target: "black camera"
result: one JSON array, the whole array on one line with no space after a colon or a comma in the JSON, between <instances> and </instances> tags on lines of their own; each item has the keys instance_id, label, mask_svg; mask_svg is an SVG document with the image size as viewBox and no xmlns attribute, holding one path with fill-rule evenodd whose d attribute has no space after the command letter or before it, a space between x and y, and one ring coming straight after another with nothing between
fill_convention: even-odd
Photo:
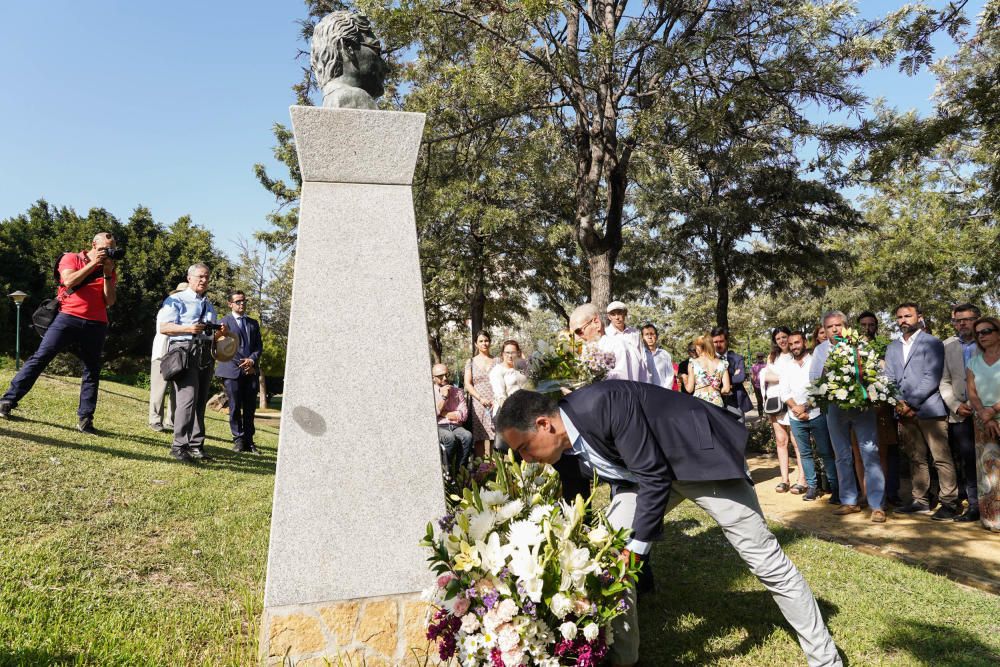
<instances>
[{"instance_id":1,"label":"black camera","mask_svg":"<svg viewBox=\"0 0 1000 667\"><path fill-rule=\"evenodd\" d=\"M125 255L125 248L109 247L104 249L107 258L114 260L118 260L122 259Z\"/></svg>"},{"instance_id":2,"label":"black camera","mask_svg":"<svg viewBox=\"0 0 1000 667\"><path fill-rule=\"evenodd\" d=\"M213 333L221 330L223 325L210 322L203 322L204 326L204 331L207 333Z\"/></svg>"}]
</instances>

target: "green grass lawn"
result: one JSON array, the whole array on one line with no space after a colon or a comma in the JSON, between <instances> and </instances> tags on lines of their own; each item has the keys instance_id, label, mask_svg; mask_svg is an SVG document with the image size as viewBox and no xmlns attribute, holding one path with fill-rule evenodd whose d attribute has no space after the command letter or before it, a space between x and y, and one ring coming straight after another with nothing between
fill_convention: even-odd
<instances>
[{"instance_id":1,"label":"green grass lawn","mask_svg":"<svg viewBox=\"0 0 1000 667\"><path fill-rule=\"evenodd\" d=\"M83 436L74 430L78 379L42 378L9 422L0 422L0 665L253 665L261 609L277 435L272 427L259 432L262 458L230 454L226 416L210 412L208 451L214 463L184 466L167 457L170 436L146 428L146 391L104 381L95 423L102 437ZM1000 599L900 563L865 555L791 531L779 530L777 534L816 592L834 635L850 665L996 665L1000 660ZM746 570L711 519L689 503L669 515L666 540L655 548L658 593L640 604L643 665L804 665L800 650L769 596ZM0 391L7 386L13 369L0 369ZM414 526L413 540L419 539L424 526Z\"/></svg>"}]
</instances>

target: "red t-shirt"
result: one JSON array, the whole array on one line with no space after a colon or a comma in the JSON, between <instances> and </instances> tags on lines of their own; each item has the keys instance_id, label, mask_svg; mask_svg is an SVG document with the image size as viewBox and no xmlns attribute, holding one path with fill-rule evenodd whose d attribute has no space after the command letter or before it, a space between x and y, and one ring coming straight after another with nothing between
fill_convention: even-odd
<instances>
[{"instance_id":1,"label":"red t-shirt","mask_svg":"<svg viewBox=\"0 0 1000 667\"><path fill-rule=\"evenodd\" d=\"M108 323L107 311L104 296L104 280L102 267L97 267L93 269L100 275L67 296L66 286L59 285L58 296L61 303L60 309L63 313L88 320ZM64 270L78 271L88 264L89 260L85 251L78 253L66 253L61 258L58 267L61 283L61 275ZM116 283L117 276L114 271L111 280Z\"/></svg>"}]
</instances>

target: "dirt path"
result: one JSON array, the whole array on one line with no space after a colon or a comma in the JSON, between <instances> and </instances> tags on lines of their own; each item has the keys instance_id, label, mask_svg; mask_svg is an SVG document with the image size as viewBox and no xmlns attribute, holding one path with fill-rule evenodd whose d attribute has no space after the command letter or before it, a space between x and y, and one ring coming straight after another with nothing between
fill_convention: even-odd
<instances>
[{"instance_id":1,"label":"dirt path","mask_svg":"<svg viewBox=\"0 0 1000 667\"><path fill-rule=\"evenodd\" d=\"M780 478L777 458L770 456L757 456L748 460L761 504L768 519L829 540L848 545L867 553L899 559L946 576L961 583L1000 595L1000 534L988 532L978 523L935 522L926 516L912 517L889 513L886 524L872 524L869 511L842 517L832 515L834 507L828 504L825 497L812 502L803 501L802 496L789 493L779 494L773 490Z\"/></svg>"}]
</instances>

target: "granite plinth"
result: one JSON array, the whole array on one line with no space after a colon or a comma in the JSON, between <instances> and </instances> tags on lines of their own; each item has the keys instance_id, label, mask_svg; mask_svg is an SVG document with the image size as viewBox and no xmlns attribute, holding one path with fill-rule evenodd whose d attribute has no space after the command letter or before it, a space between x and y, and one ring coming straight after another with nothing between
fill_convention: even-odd
<instances>
[{"instance_id":1,"label":"granite plinth","mask_svg":"<svg viewBox=\"0 0 1000 667\"><path fill-rule=\"evenodd\" d=\"M416 113L292 106L290 112L292 119L301 174L304 182L357 183L411 185L425 119L424 114Z\"/></svg>"},{"instance_id":2,"label":"granite plinth","mask_svg":"<svg viewBox=\"0 0 1000 667\"><path fill-rule=\"evenodd\" d=\"M304 179L301 202L265 599L265 622L276 608L413 593L424 588L430 579L425 554L418 544L427 522L445 512L416 233L410 183L423 124L423 115L292 106L293 127Z\"/></svg>"}]
</instances>

